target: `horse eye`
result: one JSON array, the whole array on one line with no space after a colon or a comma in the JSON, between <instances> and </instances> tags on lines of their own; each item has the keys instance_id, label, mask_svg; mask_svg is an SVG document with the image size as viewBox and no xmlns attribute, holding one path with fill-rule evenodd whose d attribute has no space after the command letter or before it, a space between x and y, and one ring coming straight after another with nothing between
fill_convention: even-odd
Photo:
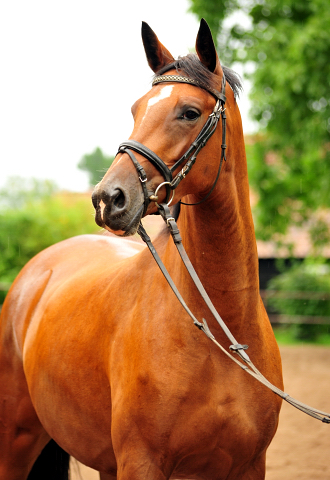
<instances>
[{"instance_id":1,"label":"horse eye","mask_svg":"<svg viewBox=\"0 0 330 480\"><path fill-rule=\"evenodd\" d=\"M200 115L197 111L193 110L187 110L183 115L182 117L183 119L193 121L191 120L196 120Z\"/></svg>"}]
</instances>

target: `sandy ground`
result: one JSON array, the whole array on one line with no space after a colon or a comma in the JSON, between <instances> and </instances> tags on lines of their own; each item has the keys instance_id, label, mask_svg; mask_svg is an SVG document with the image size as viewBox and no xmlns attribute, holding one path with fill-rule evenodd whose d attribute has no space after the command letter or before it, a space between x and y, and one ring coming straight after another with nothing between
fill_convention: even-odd
<instances>
[{"instance_id":1,"label":"sandy ground","mask_svg":"<svg viewBox=\"0 0 330 480\"><path fill-rule=\"evenodd\" d=\"M284 402L281 414L279 427L276 435L268 451L266 480L330 480L330 426L312 418L301 412ZM304 346L304 347L281 347L285 387L285 391L295 398L311 406L330 413L330 348ZM99 480L97 472L74 462L72 466L72 480Z\"/></svg>"},{"instance_id":2,"label":"sandy ground","mask_svg":"<svg viewBox=\"0 0 330 480\"><path fill-rule=\"evenodd\" d=\"M330 464L328 455L330 455L330 426L312 418L301 412L284 402L282 409L278 431L268 451L267 470L266 480L284 480L288 479L311 480L330 480ZM330 413L330 349L321 347L281 347L285 387L285 391L295 398L311 406Z\"/></svg>"}]
</instances>

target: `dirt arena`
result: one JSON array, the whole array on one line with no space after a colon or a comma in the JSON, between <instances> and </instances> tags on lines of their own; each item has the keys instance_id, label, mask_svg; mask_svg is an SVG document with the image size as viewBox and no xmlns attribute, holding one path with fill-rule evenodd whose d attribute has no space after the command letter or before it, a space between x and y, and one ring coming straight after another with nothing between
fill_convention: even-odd
<instances>
[{"instance_id":1,"label":"dirt arena","mask_svg":"<svg viewBox=\"0 0 330 480\"><path fill-rule=\"evenodd\" d=\"M278 431L268 451L266 480L330 480L330 464L328 454L330 457L330 426L312 418L301 412L284 402L282 409ZM285 387L285 391L295 398L309 405L330 413L330 348L302 346L304 347L281 347ZM72 480L99 480L98 474L94 471L83 466L72 464Z\"/></svg>"}]
</instances>

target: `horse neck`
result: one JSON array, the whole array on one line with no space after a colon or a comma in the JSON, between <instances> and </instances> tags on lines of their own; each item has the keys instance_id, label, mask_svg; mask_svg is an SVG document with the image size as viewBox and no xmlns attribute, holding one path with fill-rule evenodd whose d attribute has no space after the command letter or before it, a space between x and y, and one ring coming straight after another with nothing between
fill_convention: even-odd
<instances>
[{"instance_id":1,"label":"horse neck","mask_svg":"<svg viewBox=\"0 0 330 480\"><path fill-rule=\"evenodd\" d=\"M258 267L258 260L254 230L250 204L246 159L244 143L242 134L240 142L235 142L229 138L227 142L230 148L226 163L224 163L216 188L208 200L198 206L182 206L178 224L185 248L204 286L208 292L240 292L244 290L252 290L257 294L259 290ZM196 201L194 197L190 196L187 202ZM220 155L217 150L218 162Z\"/></svg>"}]
</instances>

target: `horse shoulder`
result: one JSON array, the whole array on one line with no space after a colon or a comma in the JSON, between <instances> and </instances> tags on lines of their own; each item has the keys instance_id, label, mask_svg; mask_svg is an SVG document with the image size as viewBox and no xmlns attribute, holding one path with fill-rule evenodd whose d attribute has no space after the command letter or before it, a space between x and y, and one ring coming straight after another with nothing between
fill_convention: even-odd
<instances>
[{"instance_id":1,"label":"horse shoulder","mask_svg":"<svg viewBox=\"0 0 330 480\"><path fill-rule=\"evenodd\" d=\"M80 286L90 284L92 277L103 271L109 271L116 264L140 252L144 247L140 242L130 239L123 239L110 235L82 235L62 241L44 250L31 259L22 270L11 287L4 304L2 314L3 322L11 324L16 335L16 344L20 357L22 352L25 336L37 309L40 303L46 303L50 294L60 285L70 281L70 279L78 275Z\"/></svg>"}]
</instances>

